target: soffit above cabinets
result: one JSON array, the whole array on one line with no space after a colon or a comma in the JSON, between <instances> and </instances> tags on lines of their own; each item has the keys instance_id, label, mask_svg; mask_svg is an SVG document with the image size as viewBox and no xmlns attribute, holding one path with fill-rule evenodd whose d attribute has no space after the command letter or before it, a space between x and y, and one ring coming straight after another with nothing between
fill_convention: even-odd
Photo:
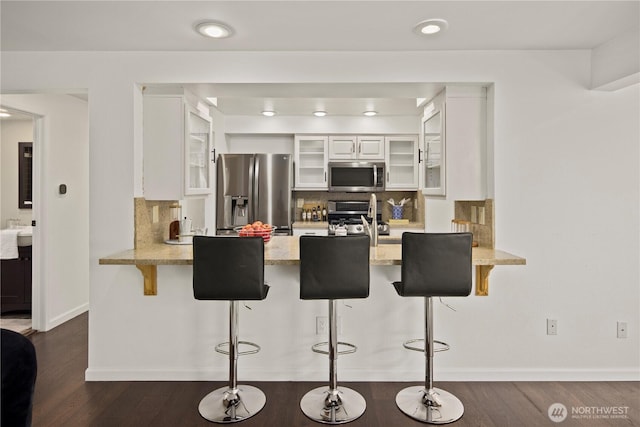
<instances>
[{"instance_id":1,"label":"soffit above cabinets","mask_svg":"<svg viewBox=\"0 0 640 427\"><path fill-rule=\"evenodd\" d=\"M422 108L418 99L431 99L445 87L445 83L338 83L332 84L324 83L240 84L179 84L180 87L192 93L200 99L216 98L213 103L224 115L260 115L263 110L274 110L277 116L311 116L312 112L319 110L327 111L329 116L363 116L363 112L374 110L381 116L422 116ZM156 91L176 86L175 85L145 85ZM482 82L474 85L487 85Z\"/></svg>"}]
</instances>

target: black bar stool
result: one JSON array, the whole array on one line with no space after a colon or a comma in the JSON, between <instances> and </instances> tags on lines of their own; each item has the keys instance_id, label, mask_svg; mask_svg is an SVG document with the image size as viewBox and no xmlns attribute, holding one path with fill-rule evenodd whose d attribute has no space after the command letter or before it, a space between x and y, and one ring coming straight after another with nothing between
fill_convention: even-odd
<instances>
[{"instance_id":1,"label":"black bar stool","mask_svg":"<svg viewBox=\"0 0 640 427\"><path fill-rule=\"evenodd\" d=\"M366 408L366 402L363 396L354 390L337 386L337 359L339 354L353 353L358 349L352 344L337 341L337 299L367 298L369 294L369 253L370 241L368 236L331 237L323 236L301 236L299 241L300 247L300 298L304 300L323 299L329 300L329 342L313 345L312 351L329 355L329 385L316 388L306 393L300 401L301 410L309 419L326 424L342 424L355 420L363 414ZM347 346L348 350L338 351L338 345ZM319 348L324 345L328 345L328 352Z\"/></svg>"},{"instance_id":2,"label":"black bar stool","mask_svg":"<svg viewBox=\"0 0 640 427\"><path fill-rule=\"evenodd\" d=\"M195 300L229 300L229 342L217 345L215 351L229 356L229 384L206 395L199 404L199 411L202 417L210 421L220 423L231 423L241 421L258 413L266 404L266 396L261 390L253 386L237 384L237 363L239 355L258 353L260 347L252 342L238 341L238 301L243 300L262 300L266 298L269 288L264 282L264 242L262 237L215 237L193 236L193 288ZM251 350L239 351L239 343L251 346ZM228 351L223 348L228 346Z\"/></svg>"},{"instance_id":3,"label":"black bar stool","mask_svg":"<svg viewBox=\"0 0 640 427\"><path fill-rule=\"evenodd\" d=\"M411 233L405 232L402 236L402 256L401 281L392 283L401 297L425 297L425 348L413 347L411 343L422 340L411 340L404 343L404 348L423 352L426 360L425 385L407 387L396 395L396 403L399 409L411 418L430 424L444 424L453 422L461 418L464 412L464 405L455 395L433 386L433 359L435 351L448 350L448 344L433 340L433 308L432 297L468 296L471 292L472 280L472 233ZM434 343L442 344L444 348L434 349Z\"/></svg>"}]
</instances>

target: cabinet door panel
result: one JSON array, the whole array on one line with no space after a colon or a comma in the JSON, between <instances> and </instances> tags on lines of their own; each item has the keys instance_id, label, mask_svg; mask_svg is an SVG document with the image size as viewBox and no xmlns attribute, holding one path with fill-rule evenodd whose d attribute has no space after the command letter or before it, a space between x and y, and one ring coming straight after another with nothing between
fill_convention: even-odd
<instances>
[{"instance_id":1,"label":"cabinet door panel","mask_svg":"<svg viewBox=\"0 0 640 427\"><path fill-rule=\"evenodd\" d=\"M295 181L294 185L296 189L326 190L328 188L327 171L328 147L328 137L324 136L318 136L296 135L294 142L294 169Z\"/></svg>"},{"instance_id":2,"label":"cabinet door panel","mask_svg":"<svg viewBox=\"0 0 640 427\"><path fill-rule=\"evenodd\" d=\"M383 160L385 155L385 145L383 136L357 136L357 159L368 159Z\"/></svg>"},{"instance_id":3,"label":"cabinet door panel","mask_svg":"<svg viewBox=\"0 0 640 427\"><path fill-rule=\"evenodd\" d=\"M418 187L419 166L418 159L418 136L392 136L385 138L385 155L387 170L386 182L385 185L387 189L391 189L415 191Z\"/></svg>"},{"instance_id":4,"label":"cabinet door panel","mask_svg":"<svg viewBox=\"0 0 640 427\"><path fill-rule=\"evenodd\" d=\"M211 121L199 114L195 109L188 107L186 113L185 152L185 195L204 194L209 193L210 183L210 169Z\"/></svg>"},{"instance_id":5,"label":"cabinet door panel","mask_svg":"<svg viewBox=\"0 0 640 427\"><path fill-rule=\"evenodd\" d=\"M424 154L424 164L423 168L424 180L423 185L424 193L428 195L445 195L446 173L445 145L444 122L444 111L443 106L438 109L423 122Z\"/></svg>"},{"instance_id":6,"label":"cabinet door panel","mask_svg":"<svg viewBox=\"0 0 640 427\"><path fill-rule=\"evenodd\" d=\"M1 291L1 299L2 305L11 305L24 303L24 261L17 259L12 259L8 260L2 260L0 269Z\"/></svg>"},{"instance_id":7,"label":"cabinet door panel","mask_svg":"<svg viewBox=\"0 0 640 427\"><path fill-rule=\"evenodd\" d=\"M352 159L356 158L356 137L352 136L329 136L329 159L333 160Z\"/></svg>"}]
</instances>

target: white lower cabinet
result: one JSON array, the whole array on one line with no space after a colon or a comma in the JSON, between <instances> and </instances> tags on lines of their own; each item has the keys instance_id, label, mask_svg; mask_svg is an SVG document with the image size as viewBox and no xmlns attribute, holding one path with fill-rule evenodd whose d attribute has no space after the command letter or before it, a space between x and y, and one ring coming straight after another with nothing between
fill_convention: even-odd
<instances>
[{"instance_id":1,"label":"white lower cabinet","mask_svg":"<svg viewBox=\"0 0 640 427\"><path fill-rule=\"evenodd\" d=\"M294 228L293 231L293 236L301 236L305 235L318 236L327 236L328 234L328 228Z\"/></svg>"},{"instance_id":2,"label":"white lower cabinet","mask_svg":"<svg viewBox=\"0 0 640 427\"><path fill-rule=\"evenodd\" d=\"M404 232L423 233L425 232L424 228L407 227L403 227L391 226L390 229L390 234L388 234L392 237L401 237Z\"/></svg>"}]
</instances>

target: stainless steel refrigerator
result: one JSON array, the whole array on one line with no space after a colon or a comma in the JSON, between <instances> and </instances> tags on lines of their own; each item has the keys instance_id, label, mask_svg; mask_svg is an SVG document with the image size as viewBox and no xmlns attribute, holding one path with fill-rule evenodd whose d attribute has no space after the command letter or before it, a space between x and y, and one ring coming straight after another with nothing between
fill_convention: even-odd
<instances>
[{"instance_id":1,"label":"stainless steel refrigerator","mask_svg":"<svg viewBox=\"0 0 640 427\"><path fill-rule=\"evenodd\" d=\"M275 234L291 234L292 216L293 207L291 194L293 181L293 166L291 154L219 154L217 163L216 234L232 234L234 228L259 220L277 227Z\"/></svg>"}]
</instances>

